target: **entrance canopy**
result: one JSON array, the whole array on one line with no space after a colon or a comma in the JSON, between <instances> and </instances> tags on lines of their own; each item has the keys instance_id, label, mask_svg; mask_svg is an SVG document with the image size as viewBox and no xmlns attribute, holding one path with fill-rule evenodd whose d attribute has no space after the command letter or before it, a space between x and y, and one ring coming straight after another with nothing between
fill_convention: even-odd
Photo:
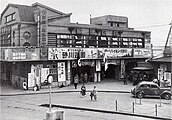
<instances>
[{"instance_id":1,"label":"entrance canopy","mask_svg":"<svg viewBox=\"0 0 172 120\"><path fill-rule=\"evenodd\" d=\"M144 71L149 70L153 70L153 68L145 67L134 67L133 70Z\"/></svg>"}]
</instances>

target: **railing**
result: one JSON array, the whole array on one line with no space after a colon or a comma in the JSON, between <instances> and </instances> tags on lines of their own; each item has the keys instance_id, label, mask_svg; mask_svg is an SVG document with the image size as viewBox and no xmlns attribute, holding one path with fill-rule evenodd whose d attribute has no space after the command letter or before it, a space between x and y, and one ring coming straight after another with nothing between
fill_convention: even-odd
<instances>
[{"instance_id":1,"label":"railing","mask_svg":"<svg viewBox=\"0 0 172 120\"><path fill-rule=\"evenodd\" d=\"M172 115L171 117L171 113L166 107L162 107L162 103L160 98L160 102L158 106L158 104L148 105L145 104L147 103L142 104L142 100L140 98L138 104L137 102L133 102L130 104L121 103L117 100L114 101L115 105L115 111L125 113L137 114L142 115L147 115L152 116L161 117L165 118L164 117L169 119L170 118L171 120ZM163 103L166 104L168 103ZM168 113L169 112L169 115Z\"/></svg>"}]
</instances>

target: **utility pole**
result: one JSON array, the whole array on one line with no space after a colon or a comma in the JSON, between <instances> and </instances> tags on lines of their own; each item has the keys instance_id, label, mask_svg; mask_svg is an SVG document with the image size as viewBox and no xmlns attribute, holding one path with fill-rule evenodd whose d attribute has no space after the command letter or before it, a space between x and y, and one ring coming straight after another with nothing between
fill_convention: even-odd
<instances>
[{"instance_id":1,"label":"utility pole","mask_svg":"<svg viewBox=\"0 0 172 120\"><path fill-rule=\"evenodd\" d=\"M170 24L169 23L170 27L169 31L166 42L164 49L165 56L169 56L172 57L172 20ZM171 65L171 92L172 90L172 63ZM165 53L168 51L169 51L169 53ZM167 50L168 49L170 50Z\"/></svg>"}]
</instances>

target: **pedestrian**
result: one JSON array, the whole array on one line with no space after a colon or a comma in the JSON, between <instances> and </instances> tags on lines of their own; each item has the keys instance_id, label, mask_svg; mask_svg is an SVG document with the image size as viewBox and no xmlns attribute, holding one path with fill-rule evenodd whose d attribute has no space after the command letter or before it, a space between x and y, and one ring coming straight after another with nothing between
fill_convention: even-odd
<instances>
[{"instance_id":1,"label":"pedestrian","mask_svg":"<svg viewBox=\"0 0 172 120\"><path fill-rule=\"evenodd\" d=\"M82 72L80 75L80 83L84 83L84 76Z\"/></svg>"},{"instance_id":2,"label":"pedestrian","mask_svg":"<svg viewBox=\"0 0 172 120\"><path fill-rule=\"evenodd\" d=\"M86 95L86 88L84 82L81 88L81 97L87 96Z\"/></svg>"},{"instance_id":3,"label":"pedestrian","mask_svg":"<svg viewBox=\"0 0 172 120\"><path fill-rule=\"evenodd\" d=\"M97 100L97 89L95 85L94 87L90 94L91 100L93 100L93 97L96 102Z\"/></svg>"},{"instance_id":4,"label":"pedestrian","mask_svg":"<svg viewBox=\"0 0 172 120\"><path fill-rule=\"evenodd\" d=\"M33 88L33 91L39 91L39 87L37 83Z\"/></svg>"},{"instance_id":5,"label":"pedestrian","mask_svg":"<svg viewBox=\"0 0 172 120\"><path fill-rule=\"evenodd\" d=\"M127 75L125 75L123 79L124 81L124 85L127 85L127 78L128 80Z\"/></svg>"},{"instance_id":6,"label":"pedestrian","mask_svg":"<svg viewBox=\"0 0 172 120\"><path fill-rule=\"evenodd\" d=\"M77 73L74 78L74 86L76 90L77 88L78 83L79 81L79 77Z\"/></svg>"},{"instance_id":7,"label":"pedestrian","mask_svg":"<svg viewBox=\"0 0 172 120\"><path fill-rule=\"evenodd\" d=\"M88 76L86 72L85 72L84 77L84 81L86 84L88 80Z\"/></svg>"},{"instance_id":8,"label":"pedestrian","mask_svg":"<svg viewBox=\"0 0 172 120\"><path fill-rule=\"evenodd\" d=\"M27 84L25 80L23 82L23 90L27 90Z\"/></svg>"}]
</instances>

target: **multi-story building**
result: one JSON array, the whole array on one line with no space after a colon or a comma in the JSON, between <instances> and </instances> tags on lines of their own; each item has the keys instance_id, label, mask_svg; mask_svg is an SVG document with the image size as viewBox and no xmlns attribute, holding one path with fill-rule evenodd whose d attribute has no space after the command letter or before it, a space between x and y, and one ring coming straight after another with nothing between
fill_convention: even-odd
<instances>
[{"instance_id":1,"label":"multi-story building","mask_svg":"<svg viewBox=\"0 0 172 120\"><path fill-rule=\"evenodd\" d=\"M151 57L151 39L149 31L139 31L128 27L128 18L120 16L108 15L92 18L90 18L90 24L71 23L70 20L71 13L67 14L46 6L39 3L36 3L29 6L13 4L9 4L1 14L1 42L0 40L1 48L1 81L6 82L18 87L22 87L22 82L27 80L28 87L32 87L36 84L41 85L41 83L45 81L47 74L52 74L54 79L53 85L61 85L59 84L67 85L73 82L73 78L75 74L87 73L89 81L98 82L104 79L104 77L118 80L124 77L124 75L129 74L132 68L137 66L137 62L142 62Z\"/></svg>"}]
</instances>

